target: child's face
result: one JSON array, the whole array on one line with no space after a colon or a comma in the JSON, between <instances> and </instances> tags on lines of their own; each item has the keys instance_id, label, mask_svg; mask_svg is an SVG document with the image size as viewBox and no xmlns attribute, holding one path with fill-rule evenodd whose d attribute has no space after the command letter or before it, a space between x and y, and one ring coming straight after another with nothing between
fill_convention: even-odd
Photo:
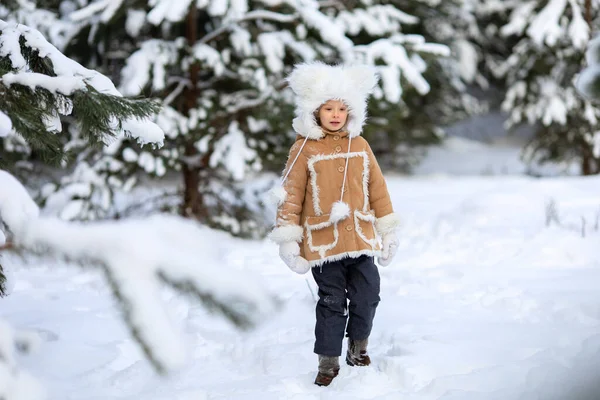
<instances>
[{"instance_id":1,"label":"child's face","mask_svg":"<svg viewBox=\"0 0 600 400\"><path fill-rule=\"evenodd\" d=\"M348 109L346 105L341 101L337 100L329 100L320 107L319 112L319 117L321 124L321 126L331 131L336 131L342 128L345 124L347 120L348 116Z\"/></svg>"}]
</instances>

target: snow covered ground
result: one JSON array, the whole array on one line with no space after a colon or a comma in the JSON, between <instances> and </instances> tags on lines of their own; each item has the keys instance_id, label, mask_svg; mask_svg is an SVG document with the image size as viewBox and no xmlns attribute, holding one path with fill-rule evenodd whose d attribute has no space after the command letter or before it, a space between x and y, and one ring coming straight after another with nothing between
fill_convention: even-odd
<instances>
[{"instance_id":1,"label":"snow covered ground","mask_svg":"<svg viewBox=\"0 0 600 400\"><path fill-rule=\"evenodd\" d=\"M417 175L514 175L546 176L579 175L579 169L576 164L547 164L542 166L525 164L521 159L522 147L524 143L522 139L505 137L491 138L491 143L487 144L480 141L456 136L451 136L446 139L442 145L429 148L426 158L412 172Z\"/></svg>"},{"instance_id":2,"label":"snow covered ground","mask_svg":"<svg viewBox=\"0 0 600 400\"><path fill-rule=\"evenodd\" d=\"M437 171L432 169L412 178L387 176L396 210L404 217L399 253L391 266L382 269L382 298L371 339L370 354L375 364L367 368L352 368L343 364L339 377L327 389L313 386L317 358L312 352L316 287L311 276L296 276L278 259L275 245L266 241L245 241L217 235L206 235L219 251L221 261L255 273L284 301L284 307L255 330L243 334L180 295L166 290L163 294L175 320L187 335L189 354L188 366L168 378L158 377L129 336L118 315L106 284L98 271L7 259L5 265L13 270L16 279L13 293L0 301L0 316L16 327L38 330L45 339L33 354L20 358L20 364L40 379L47 389L49 399L64 400L148 399L157 400L228 399L245 400L298 399L483 400L585 399L574 391L592 388L600 374L600 228L600 178L573 177L534 179L500 172L483 176L446 175L451 169L449 165ZM545 226L549 202L554 202L560 223ZM452 158L448 152L430 156ZM471 159L471 171L481 172ZM589 399L600 399L600 391ZM207 267L198 259L198 268Z\"/></svg>"}]
</instances>

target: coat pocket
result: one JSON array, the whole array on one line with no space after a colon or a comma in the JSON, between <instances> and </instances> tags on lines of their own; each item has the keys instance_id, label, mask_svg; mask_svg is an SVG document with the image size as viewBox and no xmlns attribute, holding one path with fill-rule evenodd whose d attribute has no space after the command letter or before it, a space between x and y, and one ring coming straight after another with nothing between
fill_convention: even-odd
<instances>
[{"instance_id":1,"label":"coat pocket","mask_svg":"<svg viewBox=\"0 0 600 400\"><path fill-rule=\"evenodd\" d=\"M329 220L330 216L327 213L326 215L307 217L305 222L308 250L314 253L319 253L323 257L325 252L334 248L337 244L339 236L337 228L337 225Z\"/></svg>"},{"instance_id":2,"label":"coat pocket","mask_svg":"<svg viewBox=\"0 0 600 400\"><path fill-rule=\"evenodd\" d=\"M376 234L375 223L377 221L373 210L366 211L354 210L354 217L355 229L359 237L368 244L374 249L377 249L379 246L379 241Z\"/></svg>"}]
</instances>

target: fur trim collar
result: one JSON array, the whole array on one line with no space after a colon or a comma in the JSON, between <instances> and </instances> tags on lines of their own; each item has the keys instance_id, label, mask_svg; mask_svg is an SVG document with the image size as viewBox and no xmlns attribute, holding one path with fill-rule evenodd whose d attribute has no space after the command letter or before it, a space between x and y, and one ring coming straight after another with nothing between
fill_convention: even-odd
<instances>
[{"instance_id":1,"label":"fur trim collar","mask_svg":"<svg viewBox=\"0 0 600 400\"><path fill-rule=\"evenodd\" d=\"M317 123L313 113L325 102L333 99L343 101L348 106L349 114L346 129L351 137L356 137L360 135L367 116L366 112L368 95L374 90L378 80L375 67L364 65L344 65L332 66L319 62L311 62L297 65L287 79L288 83L297 97L297 101L295 113L296 117L293 121L293 128L299 135L313 139L320 139L326 135Z\"/></svg>"}]
</instances>

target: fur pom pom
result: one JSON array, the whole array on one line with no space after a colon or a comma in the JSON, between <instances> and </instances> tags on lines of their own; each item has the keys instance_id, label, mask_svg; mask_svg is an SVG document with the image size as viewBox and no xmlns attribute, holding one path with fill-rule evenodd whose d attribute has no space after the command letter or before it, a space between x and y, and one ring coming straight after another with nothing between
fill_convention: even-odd
<instances>
[{"instance_id":1,"label":"fur pom pom","mask_svg":"<svg viewBox=\"0 0 600 400\"><path fill-rule=\"evenodd\" d=\"M274 205L278 207L284 203L287 197L287 192L282 186L278 185L270 189L267 193L266 199L268 203Z\"/></svg>"},{"instance_id":2,"label":"fur pom pom","mask_svg":"<svg viewBox=\"0 0 600 400\"><path fill-rule=\"evenodd\" d=\"M350 210L349 205L341 201L336 201L333 205L330 215L330 221L335 223L343 220L348 217L350 213Z\"/></svg>"}]
</instances>

